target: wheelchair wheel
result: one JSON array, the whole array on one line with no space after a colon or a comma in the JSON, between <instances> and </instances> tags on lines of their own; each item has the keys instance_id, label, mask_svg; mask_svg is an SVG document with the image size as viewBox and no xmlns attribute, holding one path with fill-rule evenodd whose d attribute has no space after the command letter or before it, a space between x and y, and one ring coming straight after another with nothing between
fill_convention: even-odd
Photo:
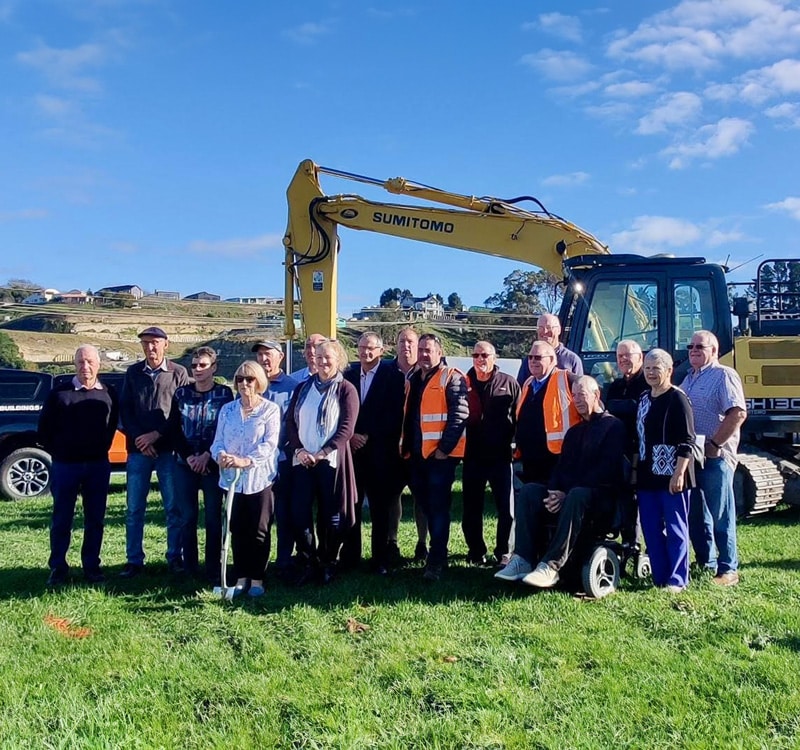
<instances>
[{"instance_id":1,"label":"wheelchair wheel","mask_svg":"<svg viewBox=\"0 0 800 750\"><path fill-rule=\"evenodd\" d=\"M637 578L642 579L646 578L652 575L652 570L649 556L643 553L639 553L636 560L635 574Z\"/></svg>"},{"instance_id":2,"label":"wheelchair wheel","mask_svg":"<svg viewBox=\"0 0 800 750\"><path fill-rule=\"evenodd\" d=\"M584 591L591 596L598 599L614 592L619 585L620 577L620 561L615 552L604 546L598 546L592 552L588 560L582 568L582 581Z\"/></svg>"}]
</instances>

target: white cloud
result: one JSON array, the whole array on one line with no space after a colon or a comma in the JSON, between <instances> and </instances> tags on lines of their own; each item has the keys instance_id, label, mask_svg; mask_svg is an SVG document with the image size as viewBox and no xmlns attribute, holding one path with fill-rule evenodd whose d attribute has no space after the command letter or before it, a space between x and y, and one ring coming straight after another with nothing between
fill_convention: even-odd
<instances>
[{"instance_id":1,"label":"white cloud","mask_svg":"<svg viewBox=\"0 0 800 750\"><path fill-rule=\"evenodd\" d=\"M665 252L692 245L696 246L717 247L721 245L744 240L744 235L737 230L724 231L716 228L716 220L700 223L672 217L643 215L634 219L630 228L612 235L611 242L612 250L641 253L650 253Z\"/></svg>"},{"instance_id":2,"label":"white cloud","mask_svg":"<svg viewBox=\"0 0 800 750\"><path fill-rule=\"evenodd\" d=\"M38 111L45 116L53 118L62 118L74 114L76 109L76 104L67 99L50 95L41 94L34 97L34 103Z\"/></svg>"},{"instance_id":3,"label":"white cloud","mask_svg":"<svg viewBox=\"0 0 800 750\"><path fill-rule=\"evenodd\" d=\"M696 118L702 110L702 101L698 95L688 92L677 92L661 97L657 105L651 112L640 119L635 132L645 135L665 132L674 126L684 124Z\"/></svg>"},{"instance_id":4,"label":"white cloud","mask_svg":"<svg viewBox=\"0 0 800 750\"><path fill-rule=\"evenodd\" d=\"M772 118L789 127L796 128L800 127L800 104L786 102L769 108L763 113L768 117Z\"/></svg>"},{"instance_id":5,"label":"white cloud","mask_svg":"<svg viewBox=\"0 0 800 750\"><path fill-rule=\"evenodd\" d=\"M736 99L755 105L760 104L769 99L781 96L800 94L800 60L788 59L783 59L771 65L750 71L736 78L733 82L709 86L706 91L710 97L724 101L730 101Z\"/></svg>"},{"instance_id":6,"label":"white cloud","mask_svg":"<svg viewBox=\"0 0 800 750\"><path fill-rule=\"evenodd\" d=\"M573 186L586 183L590 179L590 175L585 172L580 171L576 172L548 176L541 181L543 186Z\"/></svg>"},{"instance_id":7,"label":"white cloud","mask_svg":"<svg viewBox=\"0 0 800 750\"><path fill-rule=\"evenodd\" d=\"M582 36L581 21L576 17L566 15L556 12L542 14L539 16L538 21L535 25L540 29L553 35L566 40L574 42L581 42Z\"/></svg>"},{"instance_id":8,"label":"white cloud","mask_svg":"<svg viewBox=\"0 0 800 750\"><path fill-rule=\"evenodd\" d=\"M308 22L283 31L283 35L300 44L311 44L315 43L322 37L332 32L329 24L312 22Z\"/></svg>"},{"instance_id":9,"label":"white cloud","mask_svg":"<svg viewBox=\"0 0 800 750\"><path fill-rule=\"evenodd\" d=\"M674 7L649 18L630 33L620 32L608 48L609 57L620 59L632 59L670 69L706 69L717 64L724 58L742 59L749 56L772 54L790 54L800 46L800 13L790 0L684 0Z\"/></svg>"},{"instance_id":10,"label":"white cloud","mask_svg":"<svg viewBox=\"0 0 800 750\"><path fill-rule=\"evenodd\" d=\"M550 49L543 49L538 52L523 55L519 62L541 73L544 77L559 81L567 81L576 79L591 71L592 65L586 59L570 51L558 51Z\"/></svg>"},{"instance_id":11,"label":"white cloud","mask_svg":"<svg viewBox=\"0 0 800 750\"><path fill-rule=\"evenodd\" d=\"M17 61L39 71L56 87L88 93L98 92L101 87L98 80L85 74L85 69L99 67L106 63L109 57L109 51L103 44L89 43L72 48L57 49L40 43L36 49L18 53L16 57Z\"/></svg>"},{"instance_id":12,"label":"white cloud","mask_svg":"<svg viewBox=\"0 0 800 750\"><path fill-rule=\"evenodd\" d=\"M657 90L657 86L651 82L637 81L631 81L611 84L605 87L604 92L607 96L618 98L636 98L655 93Z\"/></svg>"},{"instance_id":13,"label":"white cloud","mask_svg":"<svg viewBox=\"0 0 800 750\"><path fill-rule=\"evenodd\" d=\"M33 208L35 209L0 210L0 223L4 223L23 220L31 220L44 218L48 216L48 212L43 209Z\"/></svg>"},{"instance_id":14,"label":"white cloud","mask_svg":"<svg viewBox=\"0 0 800 750\"><path fill-rule=\"evenodd\" d=\"M630 229L613 234L611 238L611 247L614 252L622 250L640 253L657 252L662 251L666 248L676 248L699 242L702 236L702 229L697 225L688 221L669 217L645 215L635 218Z\"/></svg>"},{"instance_id":15,"label":"white cloud","mask_svg":"<svg viewBox=\"0 0 800 750\"><path fill-rule=\"evenodd\" d=\"M713 230L709 232L704 244L709 247L714 247L735 242L739 242L746 239L744 234L737 230L733 230L727 232L719 230Z\"/></svg>"},{"instance_id":16,"label":"white cloud","mask_svg":"<svg viewBox=\"0 0 800 750\"><path fill-rule=\"evenodd\" d=\"M663 150L662 154L671 158L669 165L671 169L680 169L686 167L692 161L698 159L716 159L737 153L748 140L755 128L749 121L738 118L723 118L716 123L704 126L698 129L692 138L682 143L678 143Z\"/></svg>"},{"instance_id":17,"label":"white cloud","mask_svg":"<svg viewBox=\"0 0 800 750\"><path fill-rule=\"evenodd\" d=\"M204 255L211 255L222 258L242 258L259 256L263 251L279 248L283 249L283 236L278 234L267 234L250 238L237 238L215 241L195 240L187 246L187 252Z\"/></svg>"},{"instance_id":18,"label":"white cloud","mask_svg":"<svg viewBox=\"0 0 800 750\"><path fill-rule=\"evenodd\" d=\"M598 119L609 120L629 120L633 111L631 104L624 102L617 101L615 102L606 102L602 104L586 106L584 111L589 115Z\"/></svg>"},{"instance_id":19,"label":"white cloud","mask_svg":"<svg viewBox=\"0 0 800 750\"><path fill-rule=\"evenodd\" d=\"M772 211L786 213L794 219L800 221L800 197L787 197L787 198L779 202L767 204L765 208Z\"/></svg>"}]
</instances>

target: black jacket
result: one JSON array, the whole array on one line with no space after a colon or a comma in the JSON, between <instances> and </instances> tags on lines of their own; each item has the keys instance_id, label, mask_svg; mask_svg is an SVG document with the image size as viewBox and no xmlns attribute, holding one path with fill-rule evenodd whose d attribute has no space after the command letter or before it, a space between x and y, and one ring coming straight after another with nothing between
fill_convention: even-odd
<instances>
[{"instance_id":1,"label":"black jacket","mask_svg":"<svg viewBox=\"0 0 800 750\"><path fill-rule=\"evenodd\" d=\"M595 489L611 489L623 486L625 475L625 451L627 436L624 424L617 418L607 412L592 414L589 420L582 420L570 428L565 435L562 450L550 480L549 488L567 492L576 487L585 487Z\"/></svg>"},{"instance_id":2,"label":"black jacket","mask_svg":"<svg viewBox=\"0 0 800 750\"><path fill-rule=\"evenodd\" d=\"M514 377L502 372L496 365L489 380L484 383L480 382L473 367L467 372L469 412L466 434L467 438L465 460L493 461L512 461L512 445L516 428L516 413L517 403L521 388Z\"/></svg>"},{"instance_id":3,"label":"black jacket","mask_svg":"<svg viewBox=\"0 0 800 750\"><path fill-rule=\"evenodd\" d=\"M378 477L385 472L397 473L399 466L399 448L403 417L405 379L401 371L387 361L382 361L376 371L366 397L361 403L354 432L368 436L367 443L361 448L353 451L357 474L365 470ZM360 397L361 393L361 365L356 361L345 372L343 377L354 386Z\"/></svg>"}]
</instances>

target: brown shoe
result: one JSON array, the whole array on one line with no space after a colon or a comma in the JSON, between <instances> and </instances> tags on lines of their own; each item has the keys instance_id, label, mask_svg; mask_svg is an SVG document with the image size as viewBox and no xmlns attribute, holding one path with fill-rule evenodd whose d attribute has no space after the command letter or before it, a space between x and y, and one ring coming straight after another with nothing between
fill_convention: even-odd
<instances>
[{"instance_id":1,"label":"brown shoe","mask_svg":"<svg viewBox=\"0 0 800 750\"><path fill-rule=\"evenodd\" d=\"M712 583L719 586L736 586L739 582L739 576L737 571L728 571L712 578Z\"/></svg>"}]
</instances>

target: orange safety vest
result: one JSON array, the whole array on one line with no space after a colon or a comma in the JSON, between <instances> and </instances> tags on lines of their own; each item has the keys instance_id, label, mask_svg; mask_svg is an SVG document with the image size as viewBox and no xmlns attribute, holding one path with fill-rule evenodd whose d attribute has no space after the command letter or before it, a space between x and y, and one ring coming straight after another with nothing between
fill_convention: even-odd
<instances>
[{"instance_id":1,"label":"orange safety vest","mask_svg":"<svg viewBox=\"0 0 800 750\"><path fill-rule=\"evenodd\" d=\"M425 385L422 394L420 405L420 424L422 435L422 458L427 458L432 455L439 446L440 441L447 423L448 413L447 408L446 387L454 373L464 374L455 368L444 367L439 374L431 377ZM463 431L454 449L449 453L450 457L463 457L465 452L466 438L466 421ZM407 380L406 402L411 389Z\"/></svg>"},{"instance_id":2,"label":"orange safety vest","mask_svg":"<svg viewBox=\"0 0 800 750\"><path fill-rule=\"evenodd\" d=\"M543 414L548 450L556 455L561 453L564 437L569 428L580 421L580 417L574 405L567 370L555 369L548 381L543 400ZM517 418L533 381L533 375L524 382L517 408Z\"/></svg>"}]
</instances>

